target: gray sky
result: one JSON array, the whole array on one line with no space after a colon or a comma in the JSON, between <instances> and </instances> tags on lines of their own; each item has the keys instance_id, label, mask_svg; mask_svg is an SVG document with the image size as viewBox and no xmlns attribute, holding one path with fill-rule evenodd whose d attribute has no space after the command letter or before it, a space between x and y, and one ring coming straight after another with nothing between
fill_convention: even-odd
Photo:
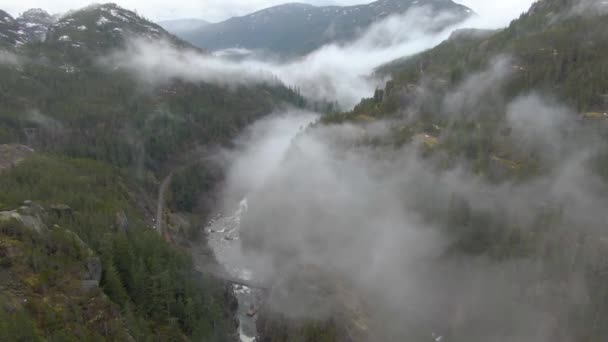
<instances>
[{"instance_id":1,"label":"gray sky","mask_svg":"<svg viewBox=\"0 0 608 342\"><path fill-rule=\"evenodd\" d=\"M172 1L162 0L112 0L127 9L136 10L146 17L156 21L161 20L181 18L200 18L212 21L220 21L236 15L243 15L267 7L291 1L292 0L176 0ZM534 0L455 0L470 7L480 14L489 16L494 20L505 23L527 9ZM59 13L83 7L94 1L87 0L0 0L0 9L4 9L13 15L17 15L21 12L30 8L42 8L52 13ZM330 4L343 5L350 5L372 2L368 0L297 0L297 2L304 2L316 5L326 5Z\"/></svg>"}]
</instances>

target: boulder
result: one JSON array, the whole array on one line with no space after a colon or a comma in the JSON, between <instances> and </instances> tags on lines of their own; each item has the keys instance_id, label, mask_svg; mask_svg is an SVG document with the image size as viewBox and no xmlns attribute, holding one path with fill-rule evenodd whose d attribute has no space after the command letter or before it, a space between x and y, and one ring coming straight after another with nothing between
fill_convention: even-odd
<instances>
[{"instance_id":1,"label":"boulder","mask_svg":"<svg viewBox=\"0 0 608 342\"><path fill-rule=\"evenodd\" d=\"M28 146L15 144L2 144L0 147L0 172L7 170L16 166L24 160L29 156L34 153L34 150Z\"/></svg>"},{"instance_id":2,"label":"boulder","mask_svg":"<svg viewBox=\"0 0 608 342\"><path fill-rule=\"evenodd\" d=\"M86 273L85 280L97 281L98 285L101 280L102 276L103 268L101 259L98 257L89 257L87 260L86 269Z\"/></svg>"},{"instance_id":3,"label":"boulder","mask_svg":"<svg viewBox=\"0 0 608 342\"><path fill-rule=\"evenodd\" d=\"M72 215L74 213L73 212L72 208L67 205L63 204L57 204L49 206L49 210L55 215L59 218L67 217Z\"/></svg>"},{"instance_id":4,"label":"boulder","mask_svg":"<svg viewBox=\"0 0 608 342\"><path fill-rule=\"evenodd\" d=\"M122 232L127 232L129 227L129 222L128 217L127 217L125 212L121 210L122 211L120 211L116 213L115 224L117 229Z\"/></svg>"},{"instance_id":5,"label":"boulder","mask_svg":"<svg viewBox=\"0 0 608 342\"><path fill-rule=\"evenodd\" d=\"M31 204L28 206L23 206L16 210L8 211L4 211L0 212L0 222L7 222L14 221L18 222L27 228L34 230L38 232L41 232L47 229L47 227L44 223L44 219L46 215L46 213L43 208L37 205Z\"/></svg>"},{"instance_id":6,"label":"boulder","mask_svg":"<svg viewBox=\"0 0 608 342\"><path fill-rule=\"evenodd\" d=\"M98 288L99 288L99 282L92 280L82 280L81 283L82 290L86 292L89 292Z\"/></svg>"}]
</instances>

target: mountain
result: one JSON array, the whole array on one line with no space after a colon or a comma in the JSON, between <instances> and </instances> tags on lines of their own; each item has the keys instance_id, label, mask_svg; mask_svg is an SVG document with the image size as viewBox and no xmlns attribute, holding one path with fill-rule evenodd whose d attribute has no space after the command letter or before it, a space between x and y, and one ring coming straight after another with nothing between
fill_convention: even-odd
<instances>
[{"instance_id":1,"label":"mountain","mask_svg":"<svg viewBox=\"0 0 608 342\"><path fill-rule=\"evenodd\" d=\"M50 26L45 41L25 43L18 51L18 56L27 61L21 70L4 70L4 77L0 79L3 90L0 94L0 114L11 116L20 112L26 112L33 108L50 116L64 127L83 124L89 127L74 127L73 134L64 134L61 143L47 144L47 148L76 148L86 155L96 154L94 145L100 143L100 134L106 137L111 144L121 141L127 149L129 137L115 139L102 130L98 130L93 123L118 119L116 129L133 124L139 126L133 120L139 120L162 107L186 116L179 126L192 132L188 134L178 134L176 144L184 146L192 144L193 130L200 130L200 140L222 142L238 128L281 102L300 102L300 97L282 85L241 86L237 92L215 84L171 82L148 92L137 91L137 79L131 74L126 74L121 69L111 70L99 63L100 58L127 46L128 39L134 38L155 42L168 42L178 49L187 49L194 54L203 52L169 33L159 26L129 11L112 4L92 6L69 13ZM34 122L6 120L1 123L14 133L7 135L23 138L21 130ZM159 168L171 157L170 149L163 149L161 154L156 153L149 162ZM71 121L86 114L89 122ZM69 139L90 139L94 140L78 143ZM40 134L38 143L51 137ZM86 134L77 134L82 129L93 130ZM252 106L244 105L248 101L256 104ZM79 104L66 107L66 103ZM52 86L60 78L62 82ZM222 119L211 119L215 115ZM106 89L102 93L96 89ZM150 146L149 152L156 150ZM130 154L135 151L122 151ZM90 146L93 150L85 152Z\"/></svg>"},{"instance_id":2,"label":"mountain","mask_svg":"<svg viewBox=\"0 0 608 342\"><path fill-rule=\"evenodd\" d=\"M446 86L452 86L463 80L466 76L480 71L502 56L508 56L514 68L519 68L518 77L510 78L508 89L513 89L512 97L533 89L554 93L565 102L580 111L608 110L604 95L608 87L604 56L608 51L608 32L601 27L601 23L606 17L608 6L605 2L592 0L581 1L557 0L542 0L535 3L530 10L504 30L496 31L472 30L463 30L455 32L452 37L435 48L412 57L396 61L379 68L378 72L393 79L387 86L385 97L386 101L410 85L432 75L436 79L446 81Z\"/></svg>"},{"instance_id":3,"label":"mountain","mask_svg":"<svg viewBox=\"0 0 608 342\"><path fill-rule=\"evenodd\" d=\"M157 23L168 31L178 36L182 36L188 34L192 32L200 29L210 24L210 23L204 20L200 19L179 19L175 20L171 20L163 21Z\"/></svg>"},{"instance_id":4,"label":"mountain","mask_svg":"<svg viewBox=\"0 0 608 342\"><path fill-rule=\"evenodd\" d=\"M512 336L527 330L527 323L501 322L499 327L492 325L501 305L481 315L479 309L466 309L472 301L456 302L459 317L456 329L450 313L443 323L436 314L430 315L433 330L443 326L446 333L436 339L451 341L516 340L604 341L608 335L608 306L600 289L608 287L608 277L602 273L608 253L604 214L594 208L593 202L604 207L608 201L605 190L608 186L608 71L605 57L608 52L608 3L600 1L541 0L502 31L460 30L436 47L382 67L377 72L392 79L374 97L363 100L353 111L325 116L323 121L332 127L345 123L361 128L361 143L372 147L377 155L416 152L416 162L425 164L420 182L429 174L435 174L424 196L437 190L439 182L464 173L467 180L482 184L492 204L488 206L477 195L481 188L474 186L472 195L459 184L433 198L443 202L448 209L442 213L441 204L427 199L416 201L417 213L445 229L440 229L451 241L437 260L443 265L455 262L474 266L479 260L500 274L499 278L514 282L516 289L506 305L509 318L513 317L512 302L533 303L525 312L549 312L547 329L531 338ZM296 323L280 316L271 327L265 319L266 342L286 334L284 330ZM577 293L586 293L583 302L562 292L565 283L574 279L583 282ZM331 336L341 329L339 321L329 320L324 323L338 325L325 329L326 336ZM415 336L416 327L426 334L424 318L415 328L404 328L406 336ZM526 279L519 278L528 262L534 266ZM395 334L389 337L375 336L378 340L409 340ZM593 321L572 319L572 311L579 317L593 317ZM543 290L532 294L526 289L542 285ZM387 132L377 133L377 125L388 125ZM390 324L383 319L380 330L389 331ZM293 329L291 337L300 336L302 330ZM310 329L321 327L323 323L311 322ZM512 274L506 265L518 265ZM375 162L381 164L387 161L380 156ZM594 199L579 206L578 200ZM555 189L567 186L566 194ZM487 285L473 281L480 289ZM443 286L438 293L442 296L446 290ZM492 304L497 296L488 295ZM355 154L357 149L352 147L348 153ZM577 166L569 170L569 161ZM519 220L527 214L530 220ZM501 286L498 297L505 292ZM564 305L552 306L557 301Z\"/></svg>"},{"instance_id":5,"label":"mountain","mask_svg":"<svg viewBox=\"0 0 608 342\"><path fill-rule=\"evenodd\" d=\"M41 9L32 9L25 12L19 17L15 19L5 12L0 11L0 40L5 46L16 47L29 43L38 42L49 48L77 49L100 52L123 45L128 37L136 36L136 37L154 40L163 39L180 46L189 45L174 36L158 25L143 18L131 11L121 8L115 4L97 4L59 16L52 16L47 12Z\"/></svg>"},{"instance_id":6,"label":"mountain","mask_svg":"<svg viewBox=\"0 0 608 342\"><path fill-rule=\"evenodd\" d=\"M101 5L92 5L86 8L70 13L51 25L48 30L48 36L44 44L68 48L85 49L100 52L123 45L128 37L136 37L153 40L165 39L179 45L185 44L158 25L143 18L131 11L121 8L114 4L103 4Z\"/></svg>"},{"instance_id":7,"label":"mountain","mask_svg":"<svg viewBox=\"0 0 608 342\"><path fill-rule=\"evenodd\" d=\"M395 139L407 142L418 134L427 134L434 137L441 133L440 141L450 142L451 153L461 153L482 141L470 141L483 138L483 152L474 153L466 157L482 172L492 177L505 171L515 177L537 172L539 166L529 151L522 151L504 144L504 133L496 131L504 120L509 102L532 92L559 99L562 104L578 113L578 119L597 123L599 128L606 124L604 113L608 112L608 72L604 56L608 51L608 31L601 25L606 19L606 4L598 1L542 0L535 3L530 10L503 30L494 31L480 30L462 30L454 32L449 39L432 49L404 59L398 60L378 68L377 75L392 79L373 98L365 99L351 112L328 117L328 121L358 120L362 118L425 114L420 116L416 124L404 126ZM494 69L502 76L500 86L493 94L473 100L475 105L459 109L469 113L484 131L475 137L464 122L456 129L440 129L455 124L446 119L445 97L458 92L470 80L491 74ZM509 161L522 161L515 169L508 169Z\"/></svg>"},{"instance_id":8,"label":"mountain","mask_svg":"<svg viewBox=\"0 0 608 342\"><path fill-rule=\"evenodd\" d=\"M241 48L253 50L264 50L281 55L294 56L306 54L328 43L350 41L371 25L391 15L403 13L415 6L428 6L435 12L444 11L454 14L455 23L473 14L471 10L450 0L381 0L369 4L344 7L335 6L317 7L311 5L295 3L281 5L262 10L242 17L236 17L220 23L207 25L197 30L181 35L181 37L197 46L211 50L220 50L232 48Z\"/></svg>"},{"instance_id":9,"label":"mountain","mask_svg":"<svg viewBox=\"0 0 608 342\"><path fill-rule=\"evenodd\" d=\"M0 10L0 47L9 48L13 48L23 44L27 41L25 32L21 30L20 24L10 15L7 12Z\"/></svg>"},{"instance_id":10,"label":"mountain","mask_svg":"<svg viewBox=\"0 0 608 342\"><path fill-rule=\"evenodd\" d=\"M15 19L4 11L0 10L0 46L13 48L18 47L30 42L40 42L45 40L48 31L51 25L55 22L55 18L42 9L32 9L22 13L22 15Z\"/></svg>"},{"instance_id":11,"label":"mountain","mask_svg":"<svg viewBox=\"0 0 608 342\"><path fill-rule=\"evenodd\" d=\"M27 41L44 41L50 26L55 22L55 18L53 17L47 12L41 9L30 9L19 16L16 20L25 34Z\"/></svg>"},{"instance_id":12,"label":"mountain","mask_svg":"<svg viewBox=\"0 0 608 342\"><path fill-rule=\"evenodd\" d=\"M203 52L167 32L160 26L114 4L104 4L73 11L51 23L41 10L29 11L17 21L3 11L0 17L0 50L9 49L10 60L19 60L18 67L3 60L5 51L0 51L0 236L0 341L40 341L44 340L129 341L151 340L176 341L231 341L235 332L232 294L221 280L196 272L188 247L198 248L199 223L204 221L207 207L197 200L202 197L211 203L213 185L222 181L212 163L204 162L205 149L225 145L248 124L287 104L298 106L304 101L296 92L280 84L243 85L232 88L215 84L171 79L161 84L148 84L123 68L99 64L100 58L126 48L130 38L165 44L194 53ZM168 182L166 211L157 209L165 200L157 191L164 179L188 186L178 187ZM162 234L155 230L157 216L168 222ZM198 213L199 218L181 217L180 212ZM213 264L213 257L206 253L204 258Z\"/></svg>"},{"instance_id":13,"label":"mountain","mask_svg":"<svg viewBox=\"0 0 608 342\"><path fill-rule=\"evenodd\" d=\"M293 224L293 245L317 246L310 255L268 291L288 300L283 317L272 296L263 308L246 307L259 327L259 341L605 341L608 334L608 237L604 212L608 202L608 39L606 2L593 0L541 0L504 30L460 30L435 48L381 67L376 72L391 80L371 98L365 99L351 112L326 114L320 122L300 130L283 159L289 163L310 151L323 163L319 170L306 162L291 164L305 182L296 183L278 167L262 188L274 191L269 202L256 190L245 218L248 230L239 239L254 256L256 245L273 245L255 235L256 231L283 233ZM131 38L157 43L163 41L192 53L205 53L137 14L112 4L89 6L53 20L40 9L16 19L0 10L0 50L20 63L0 63L0 341L237 341L233 286L199 271L189 249L206 245L200 229L219 184L226 182L221 166L236 135L253 122L286 106L304 107L302 96L279 83L229 86L175 78L159 83L138 78L120 65L104 65L99 59L126 48ZM298 3L227 21L257 23L255 34L287 34L307 41L305 47L286 38L281 42L251 39L261 47L296 55L325 42L350 39L364 26L351 23L358 11L368 23L422 1L383 1L369 5L319 8ZM332 306L331 314L311 317L294 302L301 288L323 307ZM346 253L353 246L366 253L325 265L323 254L333 246ZM273 267L292 262L300 253L281 240ZM388 252L356 242L360 230L370 229L362 238L379 242ZM267 207L270 221L254 222L261 207ZM312 143L315 133L339 146ZM203 247L199 257L213 264L213 253ZM247 161L246 171L257 172L258 163ZM351 166L333 176L334 164ZM438 6L452 6L452 1L427 1ZM336 182L340 188L336 197L328 192ZM316 186L315 173L321 173L323 187ZM338 218L338 225L326 224L328 216ZM346 235L333 235L341 224ZM332 24L334 35L322 37ZM300 196L313 196L307 206ZM470 14L466 8L458 7L463 17ZM331 206L344 197L341 209ZM374 267L362 273L365 261ZM341 280L344 269L353 277Z\"/></svg>"}]
</instances>

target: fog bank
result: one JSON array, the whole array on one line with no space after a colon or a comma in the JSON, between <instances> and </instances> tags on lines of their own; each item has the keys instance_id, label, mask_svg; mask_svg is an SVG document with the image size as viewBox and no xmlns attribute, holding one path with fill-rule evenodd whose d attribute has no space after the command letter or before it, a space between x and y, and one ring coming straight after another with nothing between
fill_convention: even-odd
<instances>
[{"instance_id":1,"label":"fog bank","mask_svg":"<svg viewBox=\"0 0 608 342\"><path fill-rule=\"evenodd\" d=\"M308 120L296 113L256 126L241 142L248 148L235 155L227 189L237 189L248 198L248 210L242 221L241 233L246 247L241 256L254 266L253 272L274 286L268 301L275 312L298 319L349 318L359 316L374 337L380 332L387 341L420 340L440 336L456 341L575 341L577 323L569 319L590 306L592 296L579 266L565 267L564 262L584 252L583 244L559 242L583 238L596 241L608 221L605 196L606 186L589 165L598 152L598 133L576 120L576 113L550 98L532 92L497 107L506 110L499 124L510 129L509 146L536 154L546 168L541 174L524 182L508 180L496 183L477 173L464 160L449 169L437 168L437 156L429 157L416 139L402 147L374 146L366 142L388 136L395 122L378 122L368 125L343 124L335 126L315 125L300 132L286 152L281 127L297 127ZM481 113L483 101L507 101L496 91L513 70L506 56L498 60L486 70L469 78L443 99L442 115L472 115L458 120L472 119ZM469 234L479 234L481 247L504 246L504 239L516 239L518 243L503 253L522 253L520 257L492 258L491 254L459 253L460 243L471 238ZM542 258L525 252L526 248L552 254L554 258ZM280 151L281 156L268 163L270 151ZM581 256L588 262L597 262L594 255ZM264 177L257 177L254 170L263 170ZM253 177L242 177L248 170L254 173ZM439 138L450 133L447 126ZM484 86L487 82L495 84L495 88Z\"/></svg>"},{"instance_id":2,"label":"fog bank","mask_svg":"<svg viewBox=\"0 0 608 342\"><path fill-rule=\"evenodd\" d=\"M298 88L304 96L314 100L336 102L344 109L350 109L363 98L371 96L376 88L384 85L385 80L371 78L375 68L393 60L420 52L438 44L449 36L454 28L466 26L465 22L454 27L455 17L446 13L434 13L428 8L415 7L402 15L393 16L373 25L356 40L343 45L333 44L325 46L310 54L293 61L287 62L274 61L270 59L260 60L253 57L243 58L245 51L238 50L239 60L227 57L233 52L207 55L191 50L178 49L169 44L138 40L131 41L125 50L117 51L101 60L106 67L126 69L134 73L144 81L156 84L166 82L176 78L194 82L206 82L229 86L274 82L279 80L289 86Z\"/></svg>"}]
</instances>

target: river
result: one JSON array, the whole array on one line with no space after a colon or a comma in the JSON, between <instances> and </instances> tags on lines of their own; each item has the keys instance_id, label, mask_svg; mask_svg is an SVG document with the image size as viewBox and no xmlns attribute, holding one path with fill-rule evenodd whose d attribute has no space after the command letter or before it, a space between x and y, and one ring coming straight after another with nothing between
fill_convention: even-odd
<instances>
[{"instance_id":1,"label":"river","mask_svg":"<svg viewBox=\"0 0 608 342\"><path fill-rule=\"evenodd\" d=\"M211 220L206 227L206 231L208 238L208 244L214 253L218 263L222 266L229 276L246 281L255 281L251 266L247 264L247 259L243 256L240 236L241 220L248 208L247 198L240 202L238 207L233 213L226 215L221 215ZM233 284L233 292L238 301L238 305L237 318L239 322L239 333L241 342L252 342L256 340L257 332L256 322L257 316L257 311L261 302L261 290L254 289L246 286Z\"/></svg>"},{"instance_id":2,"label":"river","mask_svg":"<svg viewBox=\"0 0 608 342\"><path fill-rule=\"evenodd\" d=\"M290 110L280 115L273 115L259 121L252 125L242 139L237 141L239 147L227 176L228 189L233 188L239 189L238 193L246 197L233 210L217 216L208 223L205 229L208 237L208 244L217 260L229 277L244 280L248 283L261 283L260 279L256 279L254 269L260 269L259 265L254 265L252 258L243 254L240 236L242 218L247 213L248 207L247 194L255 193L280 166L294 140L302 131L319 118L319 114L298 110ZM239 304L237 316L240 324L240 336L242 342L254 342L257 335L256 320L262 294L259 290L240 285L233 285L234 292Z\"/></svg>"}]
</instances>

